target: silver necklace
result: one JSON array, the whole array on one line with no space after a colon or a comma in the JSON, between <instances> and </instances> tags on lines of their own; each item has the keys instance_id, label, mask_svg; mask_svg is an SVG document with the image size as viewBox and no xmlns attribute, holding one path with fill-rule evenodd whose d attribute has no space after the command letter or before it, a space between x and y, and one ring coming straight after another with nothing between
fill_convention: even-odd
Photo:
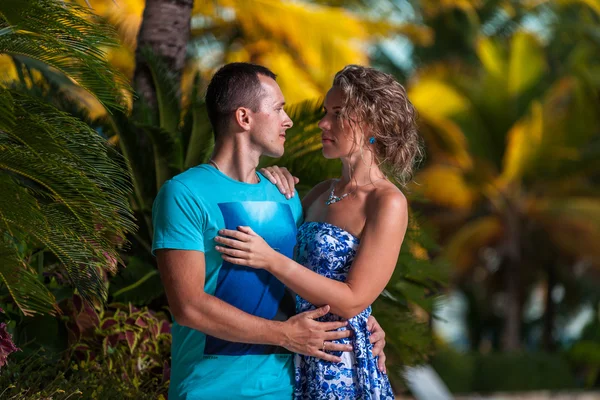
<instances>
[{"instance_id":1,"label":"silver necklace","mask_svg":"<svg viewBox=\"0 0 600 400\"><path fill-rule=\"evenodd\" d=\"M222 172L217 163L211 158L212 159L209 159L208 163L212 164L217 170ZM257 180L256 184L257 183L260 183L261 179L257 172L255 171L256 176Z\"/></svg>"},{"instance_id":2,"label":"silver necklace","mask_svg":"<svg viewBox=\"0 0 600 400\"><path fill-rule=\"evenodd\" d=\"M336 196L335 193L335 184L337 181L333 183L333 186L328 198L325 203L328 206L332 204L336 203L342 200L347 197L350 193L345 193L340 196Z\"/></svg>"},{"instance_id":3,"label":"silver necklace","mask_svg":"<svg viewBox=\"0 0 600 400\"><path fill-rule=\"evenodd\" d=\"M350 192L342 194L341 196L336 196L335 193L335 184L340 181L339 180L339 179L334 181L332 187L332 189L327 200L326 199L325 204L328 206L334 204L342 200L354 192L360 187L365 186L383 179L386 179L385 175L383 178L380 178L372 182L370 182L366 184L358 186Z\"/></svg>"}]
</instances>

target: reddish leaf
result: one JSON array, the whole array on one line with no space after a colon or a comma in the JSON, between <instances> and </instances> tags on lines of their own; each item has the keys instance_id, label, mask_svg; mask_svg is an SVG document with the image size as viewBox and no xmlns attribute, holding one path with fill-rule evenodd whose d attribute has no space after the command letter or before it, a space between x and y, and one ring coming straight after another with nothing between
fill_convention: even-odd
<instances>
[{"instance_id":1,"label":"reddish leaf","mask_svg":"<svg viewBox=\"0 0 600 400\"><path fill-rule=\"evenodd\" d=\"M113 318L107 318L102 322L101 327L102 330L106 330L114 326L118 325L118 322Z\"/></svg>"},{"instance_id":2,"label":"reddish leaf","mask_svg":"<svg viewBox=\"0 0 600 400\"><path fill-rule=\"evenodd\" d=\"M115 348L121 338L119 337L123 334L114 334L107 336L107 340L108 346Z\"/></svg>"},{"instance_id":3,"label":"reddish leaf","mask_svg":"<svg viewBox=\"0 0 600 400\"><path fill-rule=\"evenodd\" d=\"M80 314L82 312L83 308L83 304L84 304L83 300L80 295L74 294L72 300L73 305L76 312L76 314Z\"/></svg>"},{"instance_id":4,"label":"reddish leaf","mask_svg":"<svg viewBox=\"0 0 600 400\"><path fill-rule=\"evenodd\" d=\"M78 329L79 336L87 336L92 335L95 330L100 324L100 318L95 310L88 304L83 301L80 296L74 295L72 299L73 307L77 310L74 316L73 315L74 323L77 325Z\"/></svg>"},{"instance_id":5,"label":"reddish leaf","mask_svg":"<svg viewBox=\"0 0 600 400\"><path fill-rule=\"evenodd\" d=\"M6 327L6 323L2 322L4 323L0 323L0 367L1 367L7 364L7 360L8 356L12 353L21 350L17 347L16 347L12 339L12 335L7 331Z\"/></svg>"},{"instance_id":6,"label":"reddish leaf","mask_svg":"<svg viewBox=\"0 0 600 400\"><path fill-rule=\"evenodd\" d=\"M77 351L81 352L85 352L90 350L90 347L88 345L84 344L79 344L75 346L74 350Z\"/></svg>"},{"instance_id":7,"label":"reddish leaf","mask_svg":"<svg viewBox=\"0 0 600 400\"><path fill-rule=\"evenodd\" d=\"M171 332L171 325L168 321L164 320L161 322L160 329L160 333L163 334L170 334Z\"/></svg>"},{"instance_id":8,"label":"reddish leaf","mask_svg":"<svg viewBox=\"0 0 600 400\"><path fill-rule=\"evenodd\" d=\"M151 331L154 338L157 338L159 333L159 327L156 325L151 325L150 327L150 331Z\"/></svg>"},{"instance_id":9,"label":"reddish leaf","mask_svg":"<svg viewBox=\"0 0 600 400\"><path fill-rule=\"evenodd\" d=\"M85 344L79 344L74 347L74 349L76 358L80 361L90 361L91 358L92 360L92 352L89 346Z\"/></svg>"},{"instance_id":10,"label":"reddish leaf","mask_svg":"<svg viewBox=\"0 0 600 400\"><path fill-rule=\"evenodd\" d=\"M68 335L68 339L69 343L73 343L78 342L81 338L81 332L77 324L73 323L69 323L67 324L66 324Z\"/></svg>"},{"instance_id":11,"label":"reddish leaf","mask_svg":"<svg viewBox=\"0 0 600 400\"><path fill-rule=\"evenodd\" d=\"M104 357L108 355L109 342L109 338L108 336L104 338L103 341L102 345Z\"/></svg>"},{"instance_id":12,"label":"reddish leaf","mask_svg":"<svg viewBox=\"0 0 600 400\"><path fill-rule=\"evenodd\" d=\"M165 360L163 364L163 368L162 381L163 384L169 381L170 379L170 375L171 369L169 363Z\"/></svg>"},{"instance_id":13,"label":"reddish leaf","mask_svg":"<svg viewBox=\"0 0 600 400\"><path fill-rule=\"evenodd\" d=\"M140 316L140 318L139 316L135 322L135 325L145 328L149 327L148 326L147 322Z\"/></svg>"},{"instance_id":14,"label":"reddish leaf","mask_svg":"<svg viewBox=\"0 0 600 400\"><path fill-rule=\"evenodd\" d=\"M133 353L133 351L137 341L137 338L135 332L129 331L128 330L125 334L126 336L128 345L131 353Z\"/></svg>"}]
</instances>

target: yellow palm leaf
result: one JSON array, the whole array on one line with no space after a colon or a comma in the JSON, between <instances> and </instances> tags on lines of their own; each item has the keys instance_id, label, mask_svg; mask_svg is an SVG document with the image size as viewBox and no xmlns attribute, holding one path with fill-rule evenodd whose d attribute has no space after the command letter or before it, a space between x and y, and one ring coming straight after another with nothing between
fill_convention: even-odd
<instances>
[{"instance_id":1,"label":"yellow palm leaf","mask_svg":"<svg viewBox=\"0 0 600 400\"><path fill-rule=\"evenodd\" d=\"M421 45L431 44L433 38L432 31L427 27L410 24L395 24L383 21L368 19L362 16L353 14L341 8L300 2L287 2L272 0L221 0L205 2L196 1L193 9L192 34L203 34L221 23L224 29L234 29L242 34L232 53L227 55L226 60L261 62L279 74L282 82L296 82L296 89L289 83L286 94L291 96L290 101L296 101L322 95L330 87L334 74L348 64L368 64L367 46L373 38L396 33L405 35L412 41ZM90 3L97 14L102 16L116 26L123 42L130 51L134 49L144 6L144 0L91 0ZM210 73L215 65L203 66L195 60L191 62ZM130 63L120 59L121 64L133 64L133 52Z\"/></svg>"},{"instance_id":2,"label":"yellow palm leaf","mask_svg":"<svg viewBox=\"0 0 600 400\"><path fill-rule=\"evenodd\" d=\"M512 97L518 96L531 87L540 80L547 68L542 47L537 38L532 34L522 31L514 34L510 42L510 48L508 53L502 46L499 40L488 37L483 37L478 40L476 49L479 59L486 70L489 78L493 79L495 90L505 90Z\"/></svg>"},{"instance_id":3,"label":"yellow palm leaf","mask_svg":"<svg viewBox=\"0 0 600 400\"><path fill-rule=\"evenodd\" d=\"M117 29L122 43L131 49L135 49L139 28L142 20L142 16L145 5L145 0L121 0L117 1L109 0L87 0L91 6L95 14L102 16ZM77 0L80 4L85 5L86 0Z\"/></svg>"},{"instance_id":4,"label":"yellow palm leaf","mask_svg":"<svg viewBox=\"0 0 600 400\"><path fill-rule=\"evenodd\" d=\"M542 141L542 137L544 130L544 125L542 107L539 102L534 102L531 111L530 115L515 124L509 132L507 138L507 147L504 155L503 166L503 171L499 179L499 186L503 187L513 182L521 179L524 174L532 165L539 152Z\"/></svg>"},{"instance_id":5,"label":"yellow palm leaf","mask_svg":"<svg viewBox=\"0 0 600 400\"><path fill-rule=\"evenodd\" d=\"M486 71L497 80L504 83L506 81L508 66L505 52L498 42L489 37L481 37L477 42L476 47L476 51L479 58Z\"/></svg>"},{"instance_id":6,"label":"yellow palm leaf","mask_svg":"<svg viewBox=\"0 0 600 400\"><path fill-rule=\"evenodd\" d=\"M600 15L600 0L525 0L521 2L524 7L528 9L532 9L541 5L551 2L558 4L560 6L569 6L575 4L580 4L588 6L598 14Z\"/></svg>"},{"instance_id":7,"label":"yellow palm leaf","mask_svg":"<svg viewBox=\"0 0 600 400\"><path fill-rule=\"evenodd\" d=\"M488 216L477 219L462 226L452 237L446 245L443 256L451 262L459 275L463 274L467 272L476 265L481 249L490 246L499 241L502 236L504 229L503 225L499 219L495 216Z\"/></svg>"},{"instance_id":8,"label":"yellow palm leaf","mask_svg":"<svg viewBox=\"0 0 600 400\"><path fill-rule=\"evenodd\" d=\"M305 79L310 77L311 84L319 89L321 95L331 86L333 75L344 66L351 63L367 64L368 60L363 41L369 37L367 27L356 17L340 9L322 6L310 6L306 4L282 2L269 0L258 1L232 1L236 14L237 21L243 32L244 41L243 45L253 45L258 41L268 41L272 44L263 48L265 52L286 52L306 72ZM285 70L277 71L275 66L267 65L283 75ZM254 52L261 58L262 54Z\"/></svg>"},{"instance_id":9,"label":"yellow palm leaf","mask_svg":"<svg viewBox=\"0 0 600 400\"><path fill-rule=\"evenodd\" d=\"M546 63L542 46L534 35L524 32L518 32L512 37L511 44L508 77L508 89L510 94L514 96L519 95L539 81L547 69Z\"/></svg>"},{"instance_id":10,"label":"yellow palm leaf","mask_svg":"<svg viewBox=\"0 0 600 400\"><path fill-rule=\"evenodd\" d=\"M466 14L472 24L478 24L479 20L477 10L479 8L483 5L483 1L479 0L422 0L422 7L425 14L430 17L434 17L440 14L440 13L449 11L453 9L460 9Z\"/></svg>"},{"instance_id":11,"label":"yellow palm leaf","mask_svg":"<svg viewBox=\"0 0 600 400\"><path fill-rule=\"evenodd\" d=\"M594 262L596 266L600 266L600 229L600 199L588 197L571 197L564 199L534 199L529 202L527 211L531 218L541 224L557 246L568 253L581 259L587 259Z\"/></svg>"},{"instance_id":12,"label":"yellow palm leaf","mask_svg":"<svg viewBox=\"0 0 600 400\"><path fill-rule=\"evenodd\" d=\"M409 91L409 96L412 102L419 111L419 114L436 118L439 117L451 117L457 114L466 112L470 109L470 104L469 100L450 85L440 80L434 78L432 79L425 77L419 80Z\"/></svg>"},{"instance_id":13,"label":"yellow palm leaf","mask_svg":"<svg viewBox=\"0 0 600 400\"><path fill-rule=\"evenodd\" d=\"M456 123L451 120L446 118L434 119L435 118L422 117L420 121L420 133L424 138L428 149L429 159L439 162L443 161L460 167L465 170L471 169L473 165L473 161L468 149L467 141L461 129Z\"/></svg>"},{"instance_id":14,"label":"yellow palm leaf","mask_svg":"<svg viewBox=\"0 0 600 400\"><path fill-rule=\"evenodd\" d=\"M260 62L270 66L275 71L287 71L278 76L278 82L285 96L287 102L291 104L299 102L308 98L318 98L323 96L324 92L321 88L313 84L312 80L306 71L301 68L290 55L284 52L278 52L274 51L263 55ZM327 86L331 86L333 79L332 75Z\"/></svg>"},{"instance_id":15,"label":"yellow palm leaf","mask_svg":"<svg viewBox=\"0 0 600 400\"><path fill-rule=\"evenodd\" d=\"M468 148L467 140L461 129L451 118L460 115L470 113L471 104L469 100L450 85L438 79L425 77L417 81L409 90L409 96L419 113L421 121L422 131L430 151L435 158L440 151L445 157L450 157L455 163L465 169L471 168L473 164Z\"/></svg>"},{"instance_id":16,"label":"yellow palm leaf","mask_svg":"<svg viewBox=\"0 0 600 400\"><path fill-rule=\"evenodd\" d=\"M0 55L0 83L8 82L13 81L17 78L17 72L14 64L11 57L7 55Z\"/></svg>"},{"instance_id":17,"label":"yellow palm leaf","mask_svg":"<svg viewBox=\"0 0 600 400\"><path fill-rule=\"evenodd\" d=\"M600 0L558 0L557 3L561 5L569 5L577 3L586 5L592 9L598 14L600 15Z\"/></svg>"},{"instance_id":18,"label":"yellow palm leaf","mask_svg":"<svg viewBox=\"0 0 600 400\"><path fill-rule=\"evenodd\" d=\"M544 138L547 146L551 146L553 151L565 150L570 153L588 142L597 132L593 129L589 129L589 127L597 126L600 121L600 117L592 104L595 104L597 96L592 86L587 82L574 76L567 76L556 81L550 88L544 98L543 105L548 126L552 126L553 134Z\"/></svg>"},{"instance_id":19,"label":"yellow palm leaf","mask_svg":"<svg viewBox=\"0 0 600 400\"><path fill-rule=\"evenodd\" d=\"M219 4L229 7L237 29L241 31L241 36L236 45L241 49L237 51L236 60L243 61L261 62L281 75L288 75L298 83L306 88L304 96L297 99L314 97L315 89L321 96L331 85L334 74L348 64L368 64L367 45L376 38L396 33L404 34L415 43L428 44L433 40L430 28L409 24L393 24L389 22L369 19L349 12L341 8L298 2L286 2L271 0L223 0ZM297 66L291 71L276 69L275 65L289 65L292 59ZM213 10L212 18L224 21L223 17L218 15L218 10ZM294 77L295 71L302 72ZM283 53L286 55L277 55L273 53ZM247 53L247 58L240 57ZM272 60L276 64L268 64Z\"/></svg>"},{"instance_id":20,"label":"yellow palm leaf","mask_svg":"<svg viewBox=\"0 0 600 400\"><path fill-rule=\"evenodd\" d=\"M455 209L470 209L478 197L477 191L466 182L464 178L463 171L458 168L454 167L439 165L433 165L424 169L417 174L415 181L416 183L411 186L411 190L438 205Z\"/></svg>"}]
</instances>

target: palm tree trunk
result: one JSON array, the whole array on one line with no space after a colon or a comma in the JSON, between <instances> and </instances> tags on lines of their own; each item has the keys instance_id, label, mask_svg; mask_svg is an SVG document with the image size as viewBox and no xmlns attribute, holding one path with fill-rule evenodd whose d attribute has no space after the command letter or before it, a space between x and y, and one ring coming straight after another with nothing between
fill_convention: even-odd
<instances>
[{"instance_id":1,"label":"palm tree trunk","mask_svg":"<svg viewBox=\"0 0 600 400\"><path fill-rule=\"evenodd\" d=\"M506 230L505 234L506 258L505 284L506 294L506 309L504 330L502 340L504 351L518 351L521 346L521 316L522 312L521 289L521 254L519 220L518 212L508 203L506 210Z\"/></svg>"},{"instance_id":2,"label":"palm tree trunk","mask_svg":"<svg viewBox=\"0 0 600 400\"><path fill-rule=\"evenodd\" d=\"M504 351L516 351L520 349L521 317L520 284L520 272L517 264L509 261L507 266L506 283L506 290L507 296L505 322L503 337L503 347Z\"/></svg>"},{"instance_id":3,"label":"palm tree trunk","mask_svg":"<svg viewBox=\"0 0 600 400\"><path fill-rule=\"evenodd\" d=\"M148 46L161 58L176 76L178 81L185 63L186 55L186 48L190 32L191 13L194 0L146 0L142 23L138 34L136 54L136 67L134 75L134 87L139 96L154 110L156 106L156 96L151 75L141 54L141 49Z\"/></svg>"},{"instance_id":4,"label":"palm tree trunk","mask_svg":"<svg viewBox=\"0 0 600 400\"><path fill-rule=\"evenodd\" d=\"M543 346L546 351L554 351L554 339L553 334L556 309L552 296L553 289L556 285L557 281L555 266L551 261L547 268L547 286L545 302L544 324L542 342Z\"/></svg>"}]
</instances>

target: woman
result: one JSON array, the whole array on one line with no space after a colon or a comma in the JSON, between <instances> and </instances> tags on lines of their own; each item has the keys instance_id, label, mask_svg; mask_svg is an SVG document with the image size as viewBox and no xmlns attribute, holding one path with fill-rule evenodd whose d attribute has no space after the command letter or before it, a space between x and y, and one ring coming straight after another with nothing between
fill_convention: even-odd
<instances>
[{"instance_id":1,"label":"woman","mask_svg":"<svg viewBox=\"0 0 600 400\"><path fill-rule=\"evenodd\" d=\"M248 227L239 227L238 231L222 230L216 240L223 259L232 263L268 270L297 294L297 312L328 304L331 312L322 319L332 321L346 319L354 334L351 340L354 352L339 353L342 362L332 363L297 354L295 361L296 369L295 399L392 399L393 395L387 376L378 370L376 358L372 356L367 323L372 303L387 285L395 268L408 222L407 203L403 194L389 179L386 173L403 183L410 177L415 160L420 154L419 139L415 123L415 111L402 86L389 75L370 68L351 65L338 72L324 102L325 115L319 123L322 133L323 155L328 159L339 158L343 166L341 178L321 182L302 201L306 221L299 227L295 261L278 253ZM272 170L266 175L272 175L277 170Z\"/></svg>"}]
</instances>

